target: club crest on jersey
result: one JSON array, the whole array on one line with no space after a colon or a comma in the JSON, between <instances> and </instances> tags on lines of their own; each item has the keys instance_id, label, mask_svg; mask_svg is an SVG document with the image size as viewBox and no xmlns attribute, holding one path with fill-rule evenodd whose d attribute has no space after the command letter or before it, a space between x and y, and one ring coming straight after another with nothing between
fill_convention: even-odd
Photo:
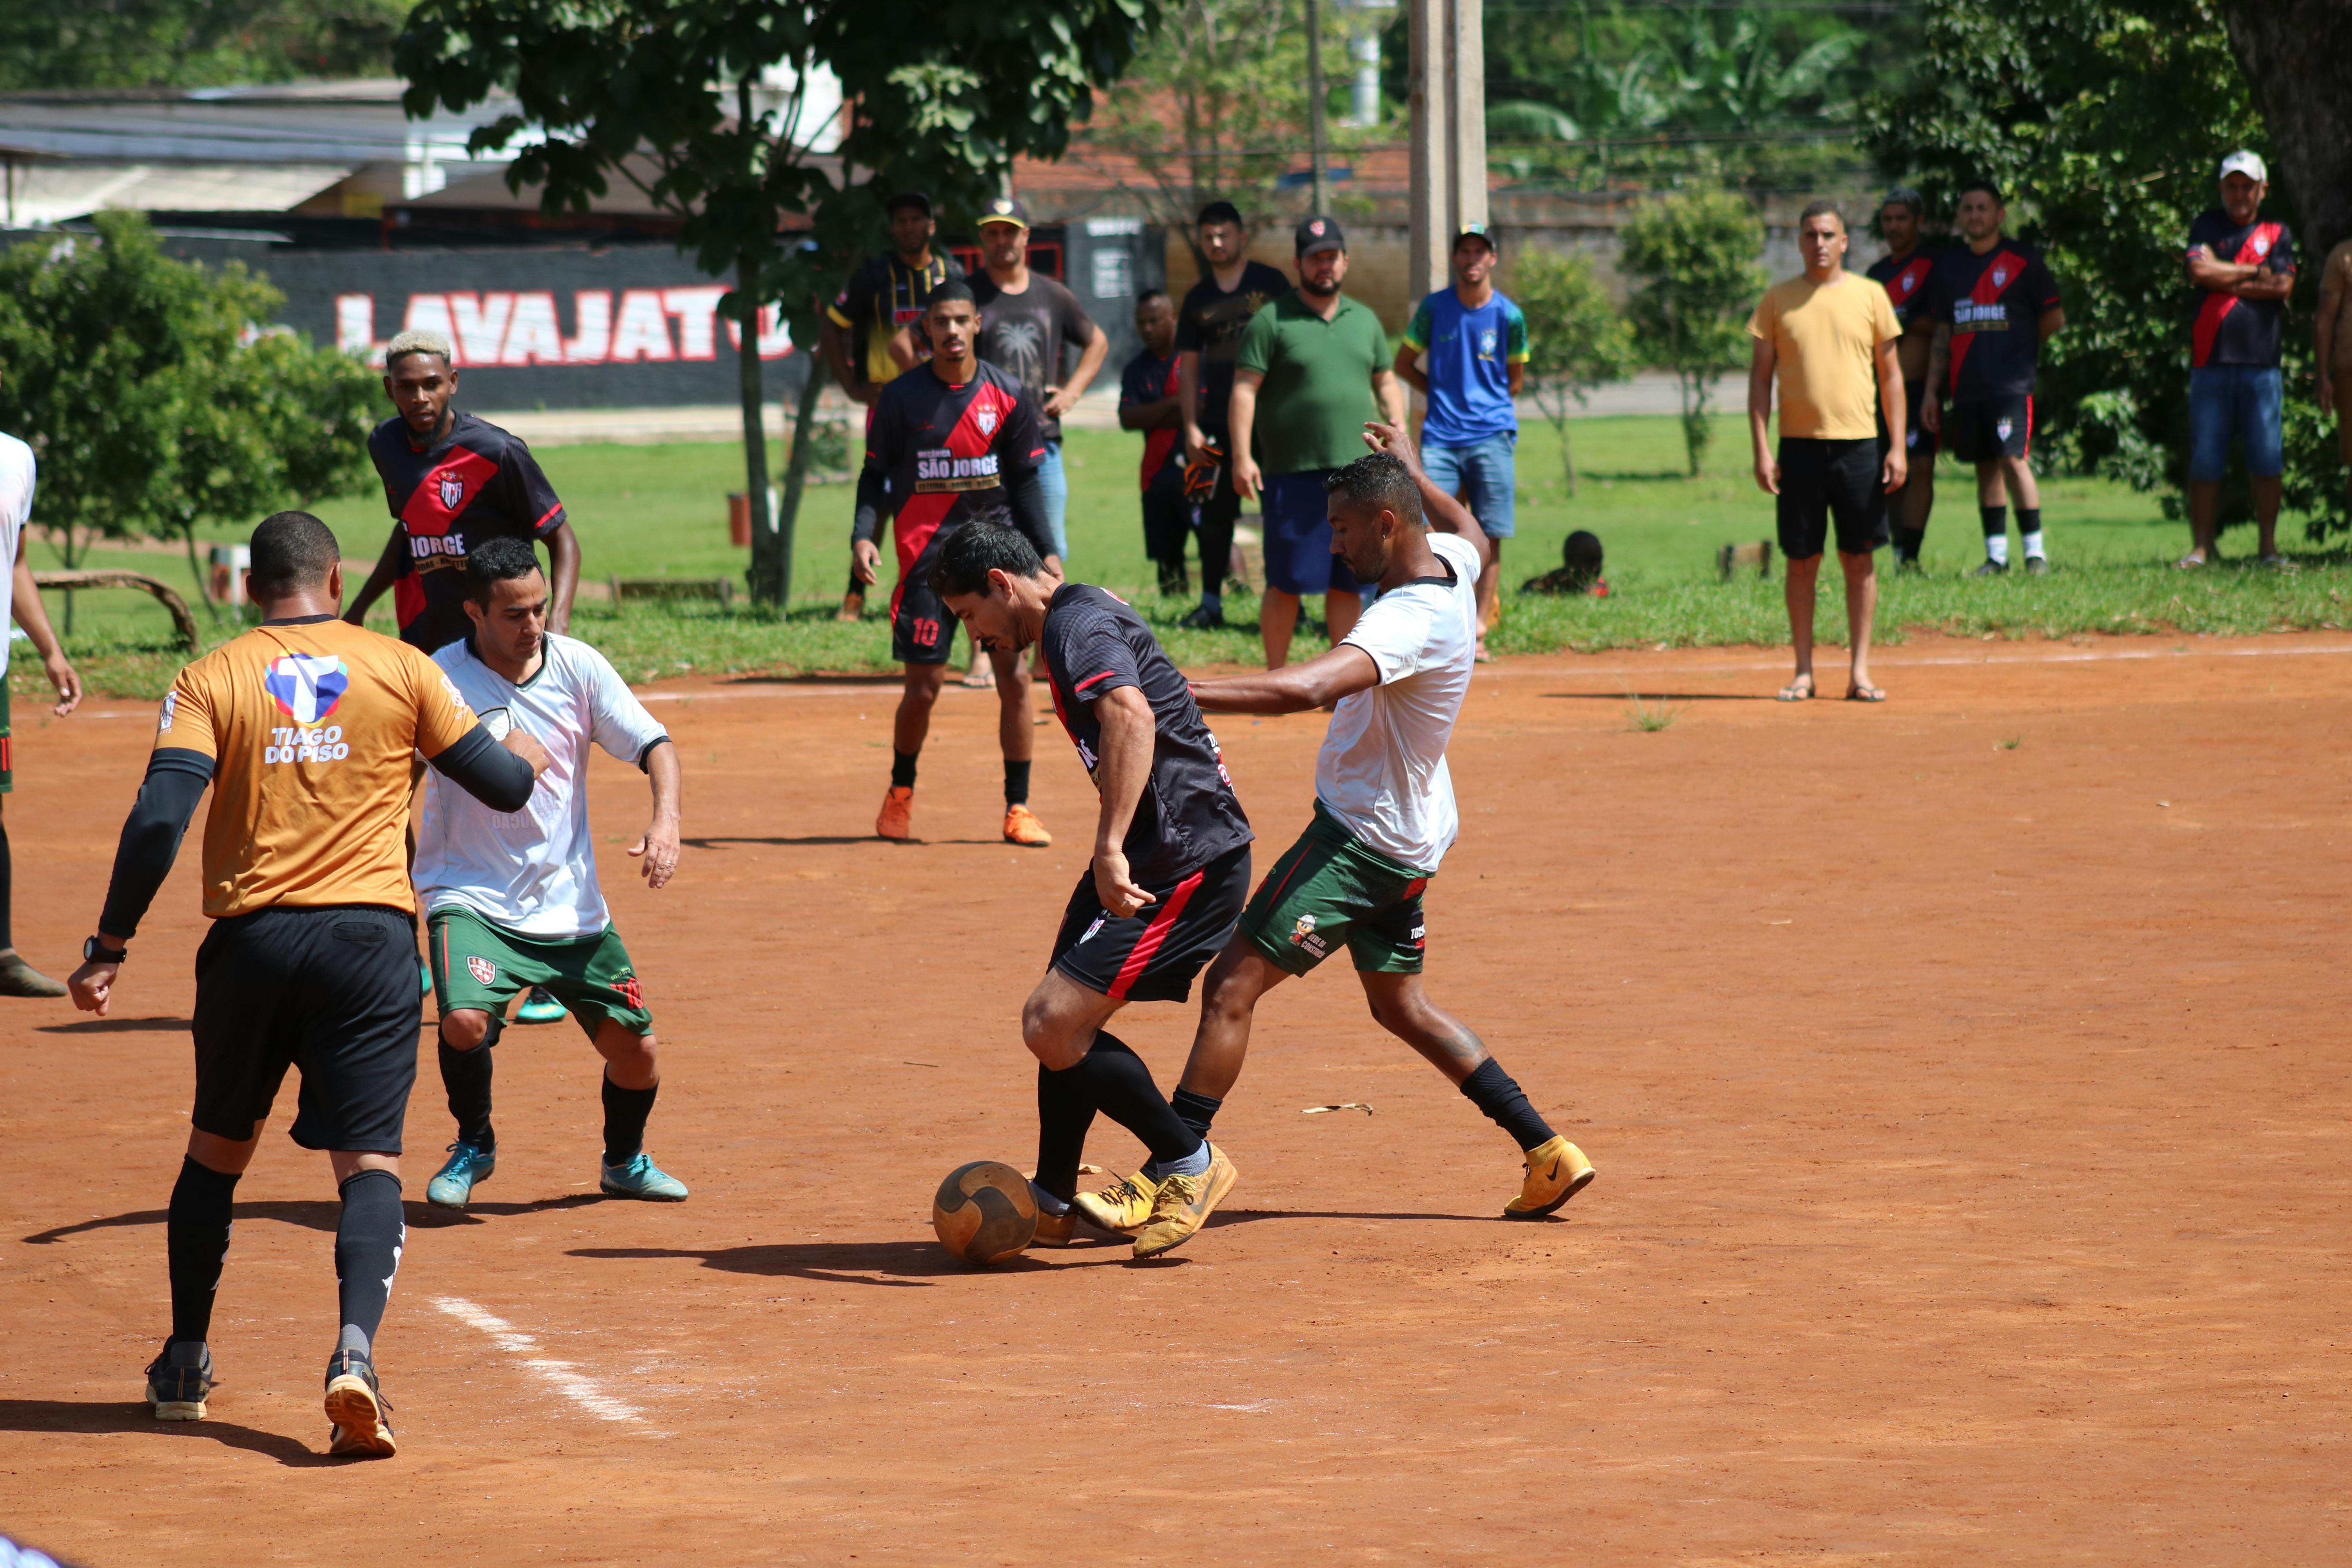
<instances>
[{"instance_id":1,"label":"club crest on jersey","mask_svg":"<svg viewBox=\"0 0 2352 1568\"><path fill-rule=\"evenodd\" d=\"M974 411L974 423L983 437L992 436L1000 421L998 411L989 407L982 407Z\"/></svg>"},{"instance_id":2,"label":"club crest on jersey","mask_svg":"<svg viewBox=\"0 0 2352 1568\"><path fill-rule=\"evenodd\" d=\"M457 510L465 495L465 486L462 478L454 475L445 474L438 480L438 496L445 510L453 512Z\"/></svg>"},{"instance_id":3,"label":"club crest on jersey","mask_svg":"<svg viewBox=\"0 0 2352 1568\"><path fill-rule=\"evenodd\" d=\"M2012 420L2007 417L2001 417L1996 423L1996 429L1999 438L2004 442L2010 437L2013 426Z\"/></svg>"},{"instance_id":4,"label":"club crest on jersey","mask_svg":"<svg viewBox=\"0 0 2352 1568\"><path fill-rule=\"evenodd\" d=\"M2267 236L2257 235L2251 241L2252 253L2257 258L2266 255L2272 244Z\"/></svg>"},{"instance_id":5,"label":"club crest on jersey","mask_svg":"<svg viewBox=\"0 0 2352 1568\"><path fill-rule=\"evenodd\" d=\"M1992 281L1996 288L2004 287L2008 279L2009 274L2005 268L1996 268L1991 274Z\"/></svg>"},{"instance_id":6,"label":"club crest on jersey","mask_svg":"<svg viewBox=\"0 0 2352 1568\"><path fill-rule=\"evenodd\" d=\"M1491 328L1482 330L1478 335L1477 351L1481 358L1491 358L1495 351L1497 340L1496 332Z\"/></svg>"},{"instance_id":7,"label":"club crest on jersey","mask_svg":"<svg viewBox=\"0 0 2352 1568\"><path fill-rule=\"evenodd\" d=\"M489 960L478 955L468 955L467 962L467 969L477 982L486 986L494 984L497 973L496 965Z\"/></svg>"},{"instance_id":8,"label":"club crest on jersey","mask_svg":"<svg viewBox=\"0 0 2352 1568\"><path fill-rule=\"evenodd\" d=\"M1916 276L1906 274L1899 279L1901 289L1906 293L1912 291L1916 287L1917 280Z\"/></svg>"},{"instance_id":9,"label":"club crest on jersey","mask_svg":"<svg viewBox=\"0 0 2352 1568\"><path fill-rule=\"evenodd\" d=\"M332 712L350 685L348 666L339 657L299 655L283 656L271 663L265 676L265 688L282 712L299 725L315 725Z\"/></svg>"}]
</instances>

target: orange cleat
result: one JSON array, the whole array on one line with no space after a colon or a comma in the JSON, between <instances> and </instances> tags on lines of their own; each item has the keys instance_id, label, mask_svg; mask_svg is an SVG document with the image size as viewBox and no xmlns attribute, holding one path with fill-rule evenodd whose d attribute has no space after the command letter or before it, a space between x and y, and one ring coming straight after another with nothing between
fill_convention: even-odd
<instances>
[{"instance_id":1,"label":"orange cleat","mask_svg":"<svg viewBox=\"0 0 2352 1568\"><path fill-rule=\"evenodd\" d=\"M845 593L841 605L834 617L837 622L853 623L862 620L866 603L866 595L861 587L853 586Z\"/></svg>"},{"instance_id":2,"label":"orange cleat","mask_svg":"<svg viewBox=\"0 0 2352 1568\"><path fill-rule=\"evenodd\" d=\"M911 838L911 819L912 786L892 786L888 789L876 822L875 831L878 837L902 842Z\"/></svg>"},{"instance_id":3,"label":"orange cleat","mask_svg":"<svg viewBox=\"0 0 2352 1568\"><path fill-rule=\"evenodd\" d=\"M1003 826L1003 837L1009 843L1026 847L1048 847L1053 840L1040 820L1024 805L1013 805L1008 807Z\"/></svg>"}]
</instances>

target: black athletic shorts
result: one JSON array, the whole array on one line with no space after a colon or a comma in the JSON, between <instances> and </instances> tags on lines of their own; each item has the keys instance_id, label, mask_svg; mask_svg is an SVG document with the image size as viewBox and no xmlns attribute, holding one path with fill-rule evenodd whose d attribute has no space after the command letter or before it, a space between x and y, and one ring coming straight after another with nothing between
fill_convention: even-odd
<instances>
[{"instance_id":1,"label":"black athletic shorts","mask_svg":"<svg viewBox=\"0 0 2352 1568\"><path fill-rule=\"evenodd\" d=\"M2003 457L2021 458L2029 457L2032 420L2032 401L2029 393L1954 403L1943 411L1945 447L1963 462L1981 462Z\"/></svg>"},{"instance_id":2,"label":"black athletic shorts","mask_svg":"<svg viewBox=\"0 0 2352 1568\"><path fill-rule=\"evenodd\" d=\"M197 952L194 1029L197 1086L191 1121L199 1130L241 1142L269 1111L289 1066L301 1069L297 1114L289 1136L305 1149L398 1153L417 1064L421 986L414 920L404 912L373 905L271 908L215 921Z\"/></svg>"},{"instance_id":3,"label":"black athletic shorts","mask_svg":"<svg viewBox=\"0 0 2352 1568\"><path fill-rule=\"evenodd\" d=\"M942 665L950 661L950 647L959 622L928 582L933 553L928 550L916 566L902 576L892 598L892 658L903 664Z\"/></svg>"},{"instance_id":4,"label":"black athletic shorts","mask_svg":"<svg viewBox=\"0 0 2352 1568\"><path fill-rule=\"evenodd\" d=\"M1073 889L1049 964L1080 985L1118 1001L1188 1001L1193 979L1227 942L1249 895L1251 868L1250 846L1245 843L1171 883L1144 885L1156 900L1129 918L1114 917L1100 904L1090 865Z\"/></svg>"},{"instance_id":5,"label":"black athletic shorts","mask_svg":"<svg viewBox=\"0 0 2352 1568\"><path fill-rule=\"evenodd\" d=\"M1193 506L1185 497L1180 485L1163 480L1140 492L1145 555L1155 563L1172 564L1181 571L1184 563L1186 542L1192 528Z\"/></svg>"},{"instance_id":6,"label":"black athletic shorts","mask_svg":"<svg viewBox=\"0 0 2352 1568\"><path fill-rule=\"evenodd\" d=\"M1779 543L1785 557L1799 560L1821 556L1833 519L1837 549L1843 553L1867 553L1888 542L1891 536L1881 478L1880 443L1874 438L1842 440L1782 437L1779 443L1780 489L1777 506Z\"/></svg>"},{"instance_id":7,"label":"black athletic shorts","mask_svg":"<svg viewBox=\"0 0 2352 1568\"><path fill-rule=\"evenodd\" d=\"M1938 437L1923 426L1920 415L1927 384L1924 380L1906 382L1906 461L1916 468L1920 464L1933 465L1938 447ZM1888 447L1888 437L1882 410L1878 421L1882 461Z\"/></svg>"}]
</instances>

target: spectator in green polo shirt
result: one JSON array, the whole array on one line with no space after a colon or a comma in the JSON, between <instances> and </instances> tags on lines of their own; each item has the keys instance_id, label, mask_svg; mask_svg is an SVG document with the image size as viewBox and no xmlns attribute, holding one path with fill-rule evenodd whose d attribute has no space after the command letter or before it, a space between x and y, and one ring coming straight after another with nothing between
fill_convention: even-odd
<instances>
[{"instance_id":1,"label":"spectator in green polo shirt","mask_svg":"<svg viewBox=\"0 0 2352 1568\"><path fill-rule=\"evenodd\" d=\"M1269 669L1286 664L1302 595L1324 594L1328 634L1335 646L1351 629L1360 607L1358 583L1345 563L1333 556L1324 480L1362 455L1364 425L1374 417L1402 427L1406 420L1405 393L1391 368L1388 338L1373 310L1339 292L1349 264L1343 233L1335 219L1314 216L1298 224L1295 238L1300 284L1259 310L1241 336L1229 411L1235 493L1262 498L1266 588L1261 608L1261 631Z\"/></svg>"}]
</instances>

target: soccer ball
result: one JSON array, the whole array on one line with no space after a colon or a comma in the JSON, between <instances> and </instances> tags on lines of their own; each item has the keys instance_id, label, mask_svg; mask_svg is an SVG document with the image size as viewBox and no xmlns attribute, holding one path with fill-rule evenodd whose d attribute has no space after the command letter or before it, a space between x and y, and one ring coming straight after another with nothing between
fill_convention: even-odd
<instances>
[{"instance_id":1,"label":"soccer ball","mask_svg":"<svg viewBox=\"0 0 2352 1568\"><path fill-rule=\"evenodd\" d=\"M932 1222L940 1243L957 1258L974 1267L986 1267L1016 1255L1028 1246L1035 1234L1037 1213L1028 1183L1019 1171L998 1161L982 1160L961 1166L945 1177L935 1196Z\"/></svg>"}]
</instances>

